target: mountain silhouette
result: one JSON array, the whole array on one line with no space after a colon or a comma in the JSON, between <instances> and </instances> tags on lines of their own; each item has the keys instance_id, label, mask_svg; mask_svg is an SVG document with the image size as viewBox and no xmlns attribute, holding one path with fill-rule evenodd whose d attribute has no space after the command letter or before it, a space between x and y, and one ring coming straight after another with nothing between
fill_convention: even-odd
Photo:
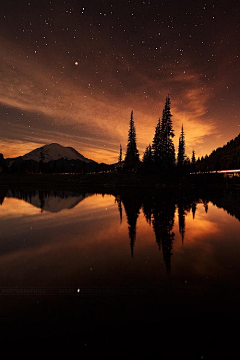
<instances>
[{"instance_id":1,"label":"mountain silhouette","mask_svg":"<svg viewBox=\"0 0 240 360\"><path fill-rule=\"evenodd\" d=\"M56 143L52 143L52 144L45 145L34 150L22 156L18 157L26 161L27 160L33 160L39 162L41 161L46 162L62 159L71 160L80 160L86 163L89 163L94 161L87 158L86 158L72 147L65 147L61 145ZM16 157L15 160L17 159Z\"/></svg>"},{"instance_id":2,"label":"mountain silhouette","mask_svg":"<svg viewBox=\"0 0 240 360\"><path fill-rule=\"evenodd\" d=\"M113 168L113 165L108 165L103 163L99 164L92 160L85 157L72 147L66 147L59 145L61 144L53 143L38 148L22 156L14 158L8 158L4 161L5 167L5 172L14 173L21 173L25 172L32 173L85 173L92 172L107 171Z\"/></svg>"}]
</instances>

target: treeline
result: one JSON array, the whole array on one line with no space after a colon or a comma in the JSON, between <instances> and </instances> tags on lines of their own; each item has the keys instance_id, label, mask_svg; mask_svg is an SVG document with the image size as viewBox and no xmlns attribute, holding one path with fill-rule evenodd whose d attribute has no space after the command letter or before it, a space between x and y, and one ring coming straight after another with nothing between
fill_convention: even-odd
<instances>
[{"instance_id":1,"label":"treeline","mask_svg":"<svg viewBox=\"0 0 240 360\"><path fill-rule=\"evenodd\" d=\"M38 161L32 160L25 160L20 157L15 159L5 159L1 153L0 156L0 173L31 173L35 174L40 173L44 174L67 173L77 173L82 174L94 172L95 173L103 171L110 171L115 167L112 165L108 165L103 163L99 164L93 161L88 163L77 159L70 160L62 158L57 160L53 160L46 162L42 160Z\"/></svg>"},{"instance_id":2,"label":"treeline","mask_svg":"<svg viewBox=\"0 0 240 360\"><path fill-rule=\"evenodd\" d=\"M194 149L190 159L185 152L185 135L183 126L182 124L178 145L177 154L176 154L173 141L174 133L172 121L171 107L171 102L168 94L166 100L161 119L158 120L155 131L152 143L147 146L143 155L142 161L140 161L139 153L137 148L136 135L136 131L132 111L129 125L128 140L126 154L123 160L122 148L121 144L117 167L121 171L130 171L148 173L160 173L163 175L170 174L175 175L186 175L192 172L204 172L217 170L240 169L240 133L235 139L230 141L224 146L215 150L208 156L196 159Z\"/></svg>"},{"instance_id":3,"label":"treeline","mask_svg":"<svg viewBox=\"0 0 240 360\"><path fill-rule=\"evenodd\" d=\"M236 138L230 141L222 147L215 150L208 156L203 157L197 160L196 165L196 169L199 171L206 171L223 170L236 169L240 169L240 133Z\"/></svg>"},{"instance_id":4,"label":"treeline","mask_svg":"<svg viewBox=\"0 0 240 360\"><path fill-rule=\"evenodd\" d=\"M129 127L127 148L124 160L122 154L122 147L120 144L120 152L117 166L118 170L135 171L145 172L149 173L154 172L165 174L170 173L176 173L183 174L195 169L196 160L195 157L195 152L193 149L191 161L186 155L185 150L185 136L182 124L181 132L179 137L178 152L176 156L173 138L175 136L173 128L171 109L170 110L171 103L169 95L166 98L161 120L160 117L156 126L152 144L147 146L143 155L142 161L140 161L139 153L137 148L136 131L133 116L133 110L131 113Z\"/></svg>"}]
</instances>

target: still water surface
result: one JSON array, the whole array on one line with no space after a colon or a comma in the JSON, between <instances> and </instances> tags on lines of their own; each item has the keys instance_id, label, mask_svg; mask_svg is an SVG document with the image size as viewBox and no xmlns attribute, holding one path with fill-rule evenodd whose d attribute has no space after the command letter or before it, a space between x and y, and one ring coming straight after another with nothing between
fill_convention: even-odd
<instances>
[{"instance_id":1,"label":"still water surface","mask_svg":"<svg viewBox=\"0 0 240 360\"><path fill-rule=\"evenodd\" d=\"M1 230L0 285L5 286L69 286L79 288L89 287L156 286L176 279L183 283L214 280L234 282L240 276L240 221L206 199L196 198L171 198L162 194L144 197L139 196L63 193L16 193L9 191L0 208Z\"/></svg>"},{"instance_id":2,"label":"still water surface","mask_svg":"<svg viewBox=\"0 0 240 360\"><path fill-rule=\"evenodd\" d=\"M233 194L209 195L184 194L178 195L162 193L152 194L123 194L107 195L86 193L56 192L14 192L9 190L2 198L0 209L0 279L1 299L12 299L11 295L22 293L21 302L27 302L26 295L38 290L41 304L41 290L45 295L44 302L53 295L58 295L65 307L68 305L67 294L75 296L75 312L81 311L77 307L85 296L90 298L92 307L85 321L89 322L91 310L95 309L95 321L106 308L100 307L99 302L112 303L114 299L123 296L121 307L134 307L136 312L130 322L137 318L145 324L150 322L163 323L175 321L180 314L185 314L187 321L196 324L203 315L206 327L213 325L218 321L229 324L239 318L240 284L240 231L238 195ZM161 321L159 314L148 313L150 308L154 309L161 308ZM111 311L111 315L116 317L119 307L119 303Z\"/></svg>"}]
</instances>

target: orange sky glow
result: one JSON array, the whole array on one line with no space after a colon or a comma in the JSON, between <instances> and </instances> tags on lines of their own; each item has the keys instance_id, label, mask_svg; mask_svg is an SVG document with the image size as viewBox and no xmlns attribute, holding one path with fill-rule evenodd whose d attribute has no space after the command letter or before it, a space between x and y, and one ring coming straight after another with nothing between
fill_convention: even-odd
<instances>
[{"instance_id":1,"label":"orange sky glow","mask_svg":"<svg viewBox=\"0 0 240 360\"><path fill-rule=\"evenodd\" d=\"M0 150L5 158L20 156L40 146L55 142L65 146L72 146L86 157L99 162L112 163L117 161L120 143L126 151L130 112L134 110L138 149L141 157L148 144L152 142L157 121L161 116L167 94L170 94L175 146L176 153L182 123L184 127L186 146L186 154L190 157L194 149L197 157L204 156L238 135L240 127L239 116L239 99L236 95L238 86L236 79L236 73L239 68L238 51L233 45L234 37L227 41L225 39L233 30L228 22L224 29L219 25L224 16L220 8L216 10L220 16L215 23L210 23L202 16L209 43L196 26L186 29L182 24L182 15L175 14L172 29L163 21L155 24L154 9L149 8L145 26L140 23L144 12L143 5L139 5L134 25L123 25L126 38L122 38L122 26L111 11L113 18L107 17L102 23L99 1L95 1L97 6L81 12L81 24L77 19L77 9L72 18L63 16L63 4L52 10L47 3L41 10L37 8L28 13L30 6L19 9L22 22L14 25L7 3L2 10L2 14L7 14L0 38L1 49L0 118ZM53 29L46 25L38 26L31 22L49 18L50 12ZM115 4L118 16L124 23L132 15L124 12ZM106 1L106 8L114 6ZM139 27L139 32L134 31Z\"/></svg>"}]
</instances>

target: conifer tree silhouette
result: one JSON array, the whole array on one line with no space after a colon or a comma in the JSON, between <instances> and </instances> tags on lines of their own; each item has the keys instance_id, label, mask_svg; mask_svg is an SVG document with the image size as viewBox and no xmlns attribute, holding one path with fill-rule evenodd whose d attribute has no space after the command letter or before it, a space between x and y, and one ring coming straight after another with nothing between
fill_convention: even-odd
<instances>
[{"instance_id":1,"label":"conifer tree silhouette","mask_svg":"<svg viewBox=\"0 0 240 360\"><path fill-rule=\"evenodd\" d=\"M166 98L165 106L163 110L162 122L161 127L161 132L163 148L163 165L165 169L167 169L175 165L175 150L172 138L173 140L174 134L172 122L172 115L170 109L171 102L170 99L169 94Z\"/></svg>"},{"instance_id":2,"label":"conifer tree silhouette","mask_svg":"<svg viewBox=\"0 0 240 360\"><path fill-rule=\"evenodd\" d=\"M174 137L174 134L172 122L172 115L170 109L171 104L169 94L166 98L165 105L163 110L162 119L159 119L156 127L152 145L153 153L153 158L156 170L164 170L164 173L175 165L175 150L172 138Z\"/></svg>"},{"instance_id":3,"label":"conifer tree silhouette","mask_svg":"<svg viewBox=\"0 0 240 360\"><path fill-rule=\"evenodd\" d=\"M152 148L150 144L146 147L146 148L144 153L142 162L142 166L144 170L149 172L150 170L151 172L152 167L153 157L152 152Z\"/></svg>"},{"instance_id":4,"label":"conifer tree silhouette","mask_svg":"<svg viewBox=\"0 0 240 360\"><path fill-rule=\"evenodd\" d=\"M185 153L185 136L183 128L183 124L181 130L181 132L179 138L178 152L177 161L178 166L181 168L183 167L186 156Z\"/></svg>"},{"instance_id":5,"label":"conifer tree silhouette","mask_svg":"<svg viewBox=\"0 0 240 360\"><path fill-rule=\"evenodd\" d=\"M163 139L161 131L161 121L159 117L159 119L155 129L155 132L152 145L153 159L155 166L159 170L162 164L163 148Z\"/></svg>"},{"instance_id":6,"label":"conifer tree silhouette","mask_svg":"<svg viewBox=\"0 0 240 360\"><path fill-rule=\"evenodd\" d=\"M127 149L124 162L124 167L128 170L133 170L137 169L138 166L140 161L139 159L139 155L136 142L136 133L135 126L133 118L133 112L132 110L129 125L128 140Z\"/></svg>"}]
</instances>

